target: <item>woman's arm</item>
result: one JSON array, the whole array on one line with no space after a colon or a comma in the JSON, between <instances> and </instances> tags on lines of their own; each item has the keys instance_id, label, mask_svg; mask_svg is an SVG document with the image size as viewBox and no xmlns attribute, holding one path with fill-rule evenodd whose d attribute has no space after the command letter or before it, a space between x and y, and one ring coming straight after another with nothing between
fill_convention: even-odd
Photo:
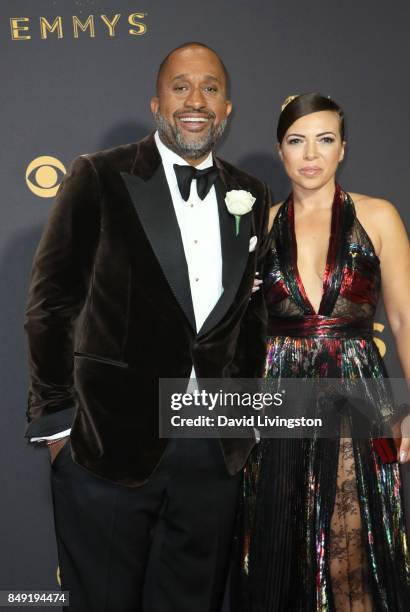
<instances>
[{"instance_id":1,"label":"woman's arm","mask_svg":"<svg viewBox=\"0 0 410 612\"><path fill-rule=\"evenodd\" d=\"M377 227L380 240L380 255L383 298L387 316L394 338L403 372L406 379L410 384L410 248L408 236L404 225L395 207L388 201L375 199L371 203L372 216ZM403 437L401 443L399 451L399 458L402 462L410 459L410 438ZM408 437L408 422L409 416L401 426L405 425Z\"/></svg>"}]
</instances>

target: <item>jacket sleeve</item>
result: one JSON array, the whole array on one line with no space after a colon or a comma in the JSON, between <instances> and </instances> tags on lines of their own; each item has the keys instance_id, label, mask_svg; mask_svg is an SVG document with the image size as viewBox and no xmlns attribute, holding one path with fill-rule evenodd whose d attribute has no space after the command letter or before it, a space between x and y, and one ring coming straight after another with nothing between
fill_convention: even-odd
<instances>
[{"instance_id":1,"label":"jacket sleeve","mask_svg":"<svg viewBox=\"0 0 410 612\"><path fill-rule=\"evenodd\" d=\"M231 376L241 378L259 378L263 376L266 353L267 331L267 313L263 290L263 285L260 290L250 295L249 303L242 320L235 356L232 365ZM264 262L268 247L268 228L269 212L272 200L269 188L265 184L263 195L262 212L260 216L258 239L259 247L257 257L256 269L259 273L259 278L262 278Z\"/></svg>"},{"instance_id":2,"label":"jacket sleeve","mask_svg":"<svg viewBox=\"0 0 410 612\"><path fill-rule=\"evenodd\" d=\"M73 375L74 361L74 329L76 320L83 306L90 287L94 258L100 227L100 204L98 176L90 159L84 156L75 159L59 190L34 258L25 322L28 344L30 383L28 401L26 438L48 436L70 427L76 410L76 398Z\"/></svg>"}]
</instances>

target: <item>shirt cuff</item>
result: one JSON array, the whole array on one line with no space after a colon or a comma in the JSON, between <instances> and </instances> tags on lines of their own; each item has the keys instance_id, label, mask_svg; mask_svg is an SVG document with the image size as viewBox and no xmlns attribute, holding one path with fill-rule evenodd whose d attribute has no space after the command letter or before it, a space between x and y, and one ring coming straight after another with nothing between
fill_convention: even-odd
<instances>
[{"instance_id":1,"label":"shirt cuff","mask_svg":"<svg viewBox=\"0 0 410 612\"><path fill-rule=\"evenodd\" d=\"M67 436L70 435L71 429L71 428L63 431L49 436L37 437L30 438L30 442L38 442L48 440L54 440L62 438Z\"/></svg>"}]
</instances>

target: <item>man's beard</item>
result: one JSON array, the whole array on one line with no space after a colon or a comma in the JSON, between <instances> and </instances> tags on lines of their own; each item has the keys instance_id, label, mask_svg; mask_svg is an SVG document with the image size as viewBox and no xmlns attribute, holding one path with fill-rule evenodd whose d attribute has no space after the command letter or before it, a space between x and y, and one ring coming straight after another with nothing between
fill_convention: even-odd
<instances>
[{"instance_id":1,"label":"man's beard","mask_svg":"<svg viewBox=\"0 0 410 612\"><path fill-rule=\"evenodd\" d=\"M197 140L189 141L185 139L183 134L177 125L172 125L158 110L155 116L156 125L161 139L167 146L182 158L191 159L199 159L211 151L224 132L227 124L227 117L217 125L212 125L207 134ZM210 118L214 118L213 114L209 113Z\"/></svg>"}]
</instances>

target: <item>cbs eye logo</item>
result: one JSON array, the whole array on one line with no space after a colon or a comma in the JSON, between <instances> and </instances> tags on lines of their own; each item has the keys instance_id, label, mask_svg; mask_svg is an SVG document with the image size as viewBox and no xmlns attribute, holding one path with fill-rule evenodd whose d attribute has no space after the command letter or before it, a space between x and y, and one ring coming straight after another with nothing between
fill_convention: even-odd
<instances>
[{"instance_id":1,"label":"cbs eye logo","mask_svg":"<svg viewBox=\"0 0 410 612\"><path fill-rule=\"evenodd\" d=\"M48 156L40 156L31 161L27 168L25 177L27 185L32 192L37 196L47 198L55 196L62 179L66 172L66 168L61 161L54 157Z\"/></svg>"}]
</instances>

